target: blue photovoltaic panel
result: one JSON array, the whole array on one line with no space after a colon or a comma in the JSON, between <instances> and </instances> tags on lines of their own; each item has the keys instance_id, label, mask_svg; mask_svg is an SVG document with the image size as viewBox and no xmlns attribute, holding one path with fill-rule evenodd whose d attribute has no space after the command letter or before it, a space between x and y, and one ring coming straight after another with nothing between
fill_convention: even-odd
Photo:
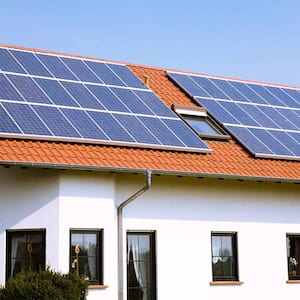
<instances>
[{"instance_id":1,"label":"blue photovoltaic panel","mask_svg":"<svg viewBox=\"0 0 300 300\"><path fill-rule=\"evenodd\" d=\"M128 133L124 127L120 125L120 124L111 114L91 111L92 112L88 112L88 113L92 118L95 122L110 139L110 140L115 141L130 142L134 143L135 141L132 136Z\"/></svg>"},{"instance_id":2,"label":"blue photovoltaic panel","mask_svg":"<svg viewBox=\"0 0 300 300\"><path fill-rule=\"evenodd\" d=\"M93 94L89 92L89 91L84 85L80 83L68 82L62 82L63 85L66 89L68 91L81 107L85 108L98 109L102 110L106 108L97 100L97 99Z\"/></svg>"},{"instance_id":3,"label":"blue photovoltaic panel","mask_svg":"<svg viewBox=\"0 0 300 300\"><path fill-rule=\"evenodd\" d=\"M213 98L225 99L229 99L229 97L220 89L212 82L207 78L203 77L191 76L192 79L203 89Z\"/></svg>"},{"instance_id":4,"label":"blue photovoltaic panel","mask_svg":"<svg viewBox=\"0 0 300 300\"><path fill-rule=\"evenodd\" d=\"M79 106L75 101L63 87L60 83L60 82L55 80L43 79L37 78L36 80L39 85L52 101L54 104L59 105L66 106L75 107Z\"/></svg>"},{"instance_id":5,"label":"blue photovoltaic panel","mask_svg":"<svg viewBox=\"0 0 300 300\"><path fill-rule=\"evenodd\" d=\"M139 117L140 120L150 131L155 133L156 137L160 141L162 145L171 144L172 144L179 147L184 145L168 127L160 120L155 118L147 117Z\"/></svg>"},{"instance_id":6,"label":"blue photovoltaic panel","mask_svg":"<svg viewBox=\"0 0 300 300\"><path fill-rule=\"evenodd\" d=\"M67 137L76 138L80 137L79 133L78 133L68 120L63 115L58 108L53 107L41 106L34 106L33 108L42 119L47 126L55 136L60 136Z\"/></svg>"},{"instance_id":7,"label":"blue photovoltaic panel","mask_svg":"<svg viewBox=\"0 0 300 300\"><path fill-rule=\"evenodd\" d=\"M79 79L75 77L75 76L70 70L62 61L59 57L55 56L39 54L36 54L36 55L40 61L44 64L53 75L55 77L60 79L77 80Z\"/></svg>"},{"instance_id":8,"label":"blue photovoltaic panel","mask_svg":"<svg viewBox=\"0 0 300 300\"><path fill-rule=\"evenodd\" d=\"M125 89L115 88L111 88L111 90L115 93L125 106L129 108L131 112L141 114L154 115L154 113L139 99L133 91Z\"/></svg>"},{"instance_id":9,"label":"blue photovoltaic panel","mask_svg":"<svg viewBox=\"0 0 300 300\"><path fill-rule=\"evenodd\" d=\"M225 80L215 79L210 79L211 83L212 82L227 95L230 99L235 100L247 102L249 101L243 94L233 87L230 83Z\"/></svg>"},{"instance_id":10,"label":"blue photovoltaic panel","mask_svg":"<svg viewBox=\"0 0 300 300\"><path fill-rule=\"evenodd\" d=\"M284 103L289 107L296 107L294 108L300 107L298 104L297 106L297 101L290 96L280 88L268 86L265 86L265 88L269 91Z\"/></svg>"},{"instance_id":11,"label":"blue photovoltaic panel","mask_svg":"<svg viewBox=\"0 0 300 300\"><path fill-rule=\"evenodd\" d=\"M133 92L142 100L143 104L144 103L157 115L168 117L175 117L175 116L174 112L167 108L159 98L153 93L147 91L143 91L137 90Z\"/></svg>"},{"instance_id":12,"label":"blue photovoltaic panel","mask_svg":"<svg viewBox=\"0 0 300 300\"><path fill-rule=\"evenodd\" d=\"M117 112L130 112L129 110L121 101L115 94L113 94L109 87L94 85L86 85L86 86L99 101L107 110Z\"/></svg>"},{"instance_id":13,"label":"blue photovoltaic panel","mask_svg":"<svg viewBox=\"0 0 300 300\"><path fill-rule=\"evenodd\" d=\"M250 132L248 128L242 127L232 126L228 125L227 128L232 134L238 138L243 145L251 151L255 151L255 153L260 154L267 154L272 155L273 153L263 142ZM250 148L249 144L250 145L252 146Z\"/></svg>"},{"instance_id":14,"label":"blue photovoltaic panel","mask_svg":"<svg viewBox=\"0 0 300 300\"><path fill-rule=\"evenodd\" d=\"M189 134L189 128L183 123L179 120L169 119L164 119L163 122L178 136L180 136L180 140L187 146L190 147L194 147L196 146L202 148L206 148L208 149L207 145L201 140L200 140L196 134L194 135Z\"/></svg>"},{"instance_id":15,"label":"blue photovoltaic panel","mask_svg":"<svg viewBox=\"0 0 300 300\"><path fill-rule=\"evenodd\" d=\"M220 101L217 103L222 106L227 112L231 114L238 120L239 124L241 124L247 126L259 126L259 123L254 120L256 119L242 109L238 104L232 102Z\"/></svg>"},{"instance_id":16,"label":"blue photovoltaic panel","mask_svg":"<svg viewBox=\"0 0 300 300\"><path fill-rule=\"evenodd\" d=\"M0 106L0 121L1 119L0 126L0 132L7 133L13 133L20 134L22 133L17 126L13 120L4 109Z\"/></svg>"},{"instance_id":17,"label":"blue photovoltaic panel","mask_svg":"<svg viewBox=\"0 0 300 300\"><path fill-rule=\"evenodd\" d=\"M10 52L23 67L27 72L28 74L42 76L48 77L52 77L52 76L49 72L38 60L33 53L20 51L12 50L10 50Z\"/></svg>"},{"instance_id":18,"label":"blue photovoltaic panel","mask_svg":"<svg viewBox=\"0 0 300 300\"><path fill-rule=\"evenodd\" d=\"M263 105L264 104L268 104L274 106L285 106L283 103L266 89L265 90L264 86L252 84L248 84L249 87L261 97L264 101Z\"/></svg>"},{"instance_id":19,"label":"blue photovoltaic panel","mask_svg":"<svg viewBox=\"0 0 300 300\"><path fill-rule=\"evenodd\" d=\"M7 76L10 81L15 87L22 95L25 100L29 102L42 103L46 103L51 104L50 100L34 81L33 78L16 75L12 75L8 74Z\"/></svg>"},{"instance_id":20,"label":"blue photovoltaic panel","mask_svg":"<svg viewBox=\"0 0 300 300\"><path fill-rule=\"evenodd\" d=\"M21 95L17 91L15 88L3 74L0 74L0 99L8 100L23 101L25 101L24 100Z\"/></svg>"},{"instance_id":21,"label":"blue photovoltaic panel","mask_svg":"<svg viewBox=\"0 0 300 300\"><path fill-rule=\"evenodd\" d=\"M271 130L269 131L277 140L285 142L284 143L284 145L289 145L289 148L295 155L300 156L300 151L299 142L297 142L297 140L293 138L293 136L286 132L282 131L277 131Z\"/></svg>"},{"instance_id":22,"label":"blue photovoltaic panel","mask_svg":"<svg viewBox=\"0 0 300 300\"><path fill-rule=\"evenodd\" d=\"M94 61L86 61L86 63L89 67L103 82L104 83L108 85L125 86L125 84L107 65L103 63L99 63Z\"/></svg>"},{"instance_id":23,"label":"blue photovoltaic panel","mask_svg":"<svg viewBox=\"0 0 300 300\"><path fill-rule=\"evenodd\" d=\"M169 77L178 85L198 102L201 106L205 107L212 116L226 128L251 152L256 156L300 160L300 143L298 137L300 134L300 89L275 86L215 78L199 75L168 72ZM205 93L199 92L199 86ZM198 86L194 85L195 82ZM209 96L205 95L206 92Z\"/></svg>"},{"instance_id":24,"label":"blue photovoltaic panel","mask_svg":"<svg viewBox=\"0 0 300 300\"><path fill-rule=\"evenodd\" d=\"M96 77L96 76L88 67L82 60L69 58L63 57L62 59L63 61L72 71L81 81L88 82L92 82L101 83L100 79Z\"/></svg>"},{"instance_id":25,"label":"blue photovoltaic panel","mask_svg":"<svg viewBox=\"0 0 300 300\"><path fill-rule=\"evenodd\" d=\"M160 144L158 140L151 133L139 120L136 116L125 115L121 114L116 114L115 116L116 118L125 129L126 127L128 131L135 140L140 143L149 144Z\"/></svg>"},{"instance_id":26,"label":"blue photovoltaic panel","mask_svg":"<svg viewBox=\"0 0 300 300\"><path fill-rule=\"evenodd\" d=\"M25 104L9 103L2 103L3 106L22 131L23 133L33 135L45 135L52 136L51 132L49 131L45 125L41 120L35 113L30 106Z\"/></svg>"},{"instance_id":27,"label":"blue photovoltaic panel","mask_svg":"<svg viewBox=\"0 0 300 300\"><path fill-rule=\"evenodd\" d=\"M13 57L7 49L0 48L0 70L3 71L18 73L26 73L25 71L20 65Z\"/></svg>"},{"instance_id":28,"label":"blue photovoltaic panel","mask_svg":"<svg viewBox=\"0 0 300 300\"><path fill-rule=\"evenodd\" d=\"M148 89L148 87L143 84L140 79L138 79L136 75L128 69L128 67L123 65L113 64L107 64L109 68L113 71L120 77L122 81L126 83L127 86L135 88Z\"/></svg>"},{"instance_id":29,"label":"blue photovoltaic panel","mask_svg":"<svg viewBox=\"0 0 300 300\"><path fill-rule=\"evenodd\" d=\"M109 139L90 117L86 112L82 110L69 109L63 108L65 109L61 109L63 113L67 118L73 125L81 135L88 139L107 140ZM76 120L76 122L72 122L72 120Z\"/></svg>"},{"instance_id":30,"label":"blue photovoltaic panel","mask_svg":"<svg viewBox=\"0 0 300 300\"><path fill-rule=\"evenodd\" d=\"M239 124L239 121L237 120L238 116L236 116L236 118L229 112L218 102L214 100L202 98L197 98L197 102L202 106L206 108L212 115L222 123Z\"/></svg>"},{"instance_id":31,"label":"blue photovoltaic panel","mask_svg":"<svg viewBox=\"0 0 300 300\"><path fill-rule=\"evenodd\" d=\"M170 109L125 65L51 54L0 47L0 134L9 137L15 137L35 139L69 141L153 148L207 153L211 151L196 134Z\"/></svg>"}]
</instances>

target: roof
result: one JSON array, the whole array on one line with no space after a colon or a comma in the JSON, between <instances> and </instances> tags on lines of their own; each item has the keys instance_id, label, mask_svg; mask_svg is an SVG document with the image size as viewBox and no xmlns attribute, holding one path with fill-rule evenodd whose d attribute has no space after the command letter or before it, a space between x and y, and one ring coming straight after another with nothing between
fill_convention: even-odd
<instances>
[{"instance_id":1,"label":"roof","mask_svg":"<svg viewBox=\"0 0 300 300\"><path fill-rule=\"evenodd\" d=\"M207 154L148 149L114 146L76 143L9 139L1 138L0 143L0 164L9 165L35 166L59 168L71 168L76 169L143 172L147 168L158 174L171 174L183 176L212 177L222 178L226 177L244 179L300 182L300 161L278 160L252 157L234 138L228 141L204 141L212 149L212 153ZM166 74L167 69L143 66L132 64L126 64L134 73L143 80L145 76L149 78L149 85L153 92L168 106L175 105L196 106L192 99L173 83ZM41 52L43 50L27 49Z\"/></svg>"}]
</instances>

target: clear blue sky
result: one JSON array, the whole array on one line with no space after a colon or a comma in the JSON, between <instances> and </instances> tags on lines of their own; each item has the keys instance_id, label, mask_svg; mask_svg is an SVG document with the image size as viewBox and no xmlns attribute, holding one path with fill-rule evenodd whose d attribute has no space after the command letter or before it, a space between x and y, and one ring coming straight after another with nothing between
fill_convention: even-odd
<instances>
[{"instance_id":1,"label":"clear blue sky","mask_svg":"<svg viewBox=\"0 0 300 300\"><path fill-rule=\"evenodd\" d=\"M164 67L197 72L279 83L283 83L300 86L300 0L147 0L24 0L0 0L0 43L31 47L61 52L154 66Z\"/></svg>"}]
</instances>

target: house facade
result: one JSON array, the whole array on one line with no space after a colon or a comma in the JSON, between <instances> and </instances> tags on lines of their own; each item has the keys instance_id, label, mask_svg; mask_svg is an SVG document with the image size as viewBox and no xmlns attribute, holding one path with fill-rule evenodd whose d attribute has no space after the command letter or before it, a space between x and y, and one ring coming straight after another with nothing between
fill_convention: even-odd
<instances>
[{"instance_id":1,"label":"house facade","mask_svg":"<svg viewBox=\"0 0 300 300\"><path fill-rule=\"evenodd\" d=\"M199 135L210 150L202 152L186 149L169 149L147 146L86 142L64 139L53 140L44 136L29 136L23 133L12 135L0 124L1 133L0 146L0 204L0 285L4 285L7 280L29 266L33 268L46 267L63 272L76 272L90 282L88 299L153 300L174 299L250 299L257 298L288 299L296 296L300 287L300 221L298 212L300 208L300 170L299 157L300 145L295 137L292 149L287 147L294 155L285 157L281 154L263 157L253 155L240 139L233 134L217 118L213 118L213 127L220 124L220 136L210 132ZM170 109L184 116L196 111L195 116L203 117L203 111L187 91L167 75L168 70L129 64L127 66L142 82L145 78L150 89ZM0 63L0 71L29 103L13 76L21 76L5 69L8 63ZM60 54L3 45L3 49L45 54L55 57ZM18 102L2 96L5 82L0 83L1 105L3 111L8 112L7 102ZM39 75L31 75L35 83L44 79ZM300 106L287 109L298 114L300 110ZM299 128L291 130L293 136L298 136ZM298 127L300 117L291 123ZM214 116L208 108L204 113ZM281 90L292 88L280 86ZM60 110L64 105L57 105Z\"/></svg>"}]
</instances>

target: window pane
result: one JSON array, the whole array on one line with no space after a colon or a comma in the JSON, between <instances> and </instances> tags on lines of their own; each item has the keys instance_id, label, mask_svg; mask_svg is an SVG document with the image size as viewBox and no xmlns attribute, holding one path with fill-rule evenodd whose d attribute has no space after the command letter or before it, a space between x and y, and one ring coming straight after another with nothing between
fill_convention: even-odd
<instances>
[{"instance_id":1,"label":"window pane","mask_svg":"<svg viewBox=\"0 0 300 300\"><path fill-rule=\"evenodd\" d=\"M222 256L232 256L233 252L232 254L232 237L228 236L223 236L222 239Z\"/></svg>"},{"instance_id":2,"label":"window pane","mask_svg":"<svg viewBox=\"0 0 300 300\"><path fill-rule=\"evenodd\" d=\"M128 286L127 289L127 298L133 300L135 299L140 300L155 300L155 278L154 237L154 233L128 233L127 238L127 282Z\"/></svg>"},{"instance_id":3,"label":"window pane","mask_svg":"<svg viewBox=\"0 0 300 300\"><path fill-rule=\"evenodd\" d=\"M238 280L237 267L237 253L235 245L236 234L232 233L222 233L218 234L213 232L212 237L212 262L213 280Z\"/></svg>"},{"instance_id":4,"label":"window pane","mask_svg":"<svg viewBox=\"0 0 300 300\"><path fill-rule=\"evenodd\" d=\"M288 257L287 255L288 265L288 271L289 279L300 279L300 264L299 266L300 258L300 236L288 236L287 239L287 251Z\"/></svg>"},{"instance_id":5,"label":"window pane","mask_svg":"<svg viewBox=\"0 0 300 300\"><path fill-rule=\"evenodd\" d=\"M45 231L33 232L28 232L23 231L21 232L7 232L7 243L9 251L7 257L7 279L14 276L20 272L25 270L30 269L37 271L41 268L43 269L45 266Z\"/></svg>"},{"instance_id":6,"label":"window pane","mask_svg":"<svg viewBox=\"0 0 300 300\"><path fill-rule=\"evenodd\" d=\"M100 253L102 249L100 242L100 232L96 231L92 232L87 230L88 231L71 231L71 257L70 268L72 272L77 272L77 269L79 275L85 279L90 281L91 284L102 284L102 264L101 259L102 255ZM78 246L79 253L76 254L76 247Z\"/></svg>"}]
</instances>

